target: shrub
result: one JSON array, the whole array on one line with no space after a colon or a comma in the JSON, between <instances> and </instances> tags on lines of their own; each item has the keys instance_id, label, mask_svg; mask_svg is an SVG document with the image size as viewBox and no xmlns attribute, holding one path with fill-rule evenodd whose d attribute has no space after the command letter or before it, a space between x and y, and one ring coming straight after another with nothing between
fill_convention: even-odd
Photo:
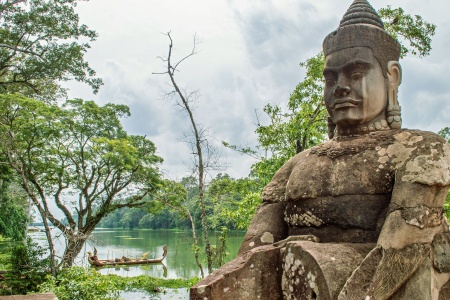
<instances>
[{"instance_id":1,"label":"shrub","mask_svg":"<svg viewBox=\"0 0 450 300\"><path fill-rule=\"evenodd\" d=\"M45 254L46 250L31 241L31 239L27 237L26 244L19 243L12 248L10 259L10 263L11 269L6 274L5 286L8 288L0 292L4 294L15 294L13 295L32 293L38 291L38 286L43 283L48 272L49 260L48 258L42 258Z\"/></svg>"},{"instance_id":2,"label":"shrub","mask_svg":"<svg viewBox=\"0 0 450 300\"><path fill-rule=\"evenodd\" d=\"M90 268L87 269L82 267L71 267L63 269L58 275L56 279L49 275L46 282L40 286L40 292L53 292L57 296L59 300L111 300L120 299L119 294L121 289L118 281L113 279L109 276L104 276L102 275L94 269Z\"/></svg>"}]
</instances>

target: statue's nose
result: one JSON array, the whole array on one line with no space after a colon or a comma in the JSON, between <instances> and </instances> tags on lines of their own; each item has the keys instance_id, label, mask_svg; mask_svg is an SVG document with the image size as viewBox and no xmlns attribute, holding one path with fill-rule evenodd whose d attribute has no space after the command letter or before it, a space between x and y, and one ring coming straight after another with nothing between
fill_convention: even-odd
<instances>
[{"instance_id":1,"label":"statue's nose","mask_svg":"<svg viewBox=\"0 0 450 300\"><path fill-rule=\"evenodd\" d=\"M341 86L337 85L335 89L334 94L335 97L340 97L348 95L350 92L350 87L348 86Z\"/></svg>"}]
</instances>

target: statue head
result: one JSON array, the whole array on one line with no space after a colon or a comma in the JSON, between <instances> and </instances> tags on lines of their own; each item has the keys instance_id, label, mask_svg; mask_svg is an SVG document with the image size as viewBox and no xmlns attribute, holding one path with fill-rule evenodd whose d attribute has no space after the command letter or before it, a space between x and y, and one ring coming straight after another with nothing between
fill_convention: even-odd
<instances>
[{"instance_id":1,"label":"statue head","mask_svg":"<svg viewBox=\"0 0 450 300\"><path fill-rule=\"evenodd\" d=\"M355 0L342 19L338 29L329 34L323 42L323 48L325 60L324 74L325 78L324 99L329 115L329 131L330 139L336 132L339 136L362 132L400 128L401 124L400 106L398 104L397 95L398 87L401 82L401 68L398 62L401 48L397 40L390 36L384 28L383 23L377 13L366 0Z\"/></svg>"}]
</instances>

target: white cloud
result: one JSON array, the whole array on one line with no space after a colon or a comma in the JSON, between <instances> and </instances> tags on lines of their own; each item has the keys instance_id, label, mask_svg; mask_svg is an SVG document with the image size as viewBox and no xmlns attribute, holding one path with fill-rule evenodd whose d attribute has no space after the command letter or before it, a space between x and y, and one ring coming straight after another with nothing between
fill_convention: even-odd
<instances>
[{"instance_id":1,"label":"white cloud","mask_svg":"<svg viewBox=\"0 0 450 300\"><path fill-rule=\"evenodd\" d=\"M222 140L235 144L246 145L255 145L255 109L261 110L267 102L286 103L290 94L305 73L297 64L320 52L324 36L335 29L351 1L320 0L257 1L219 0L181 0L93 0L89 2L80 2L77 8L82 22L99 33L98 41L94 42L87 56L88 61L105 83L98 95L92 95L88 87L70 82L70 96L96 100L100 103L110 102L128 104L133 115L124 121L126 129L133 134L147 135L157 145L159 154L166 160L162 167L171 178L180 178L189 173L183 162L189 162L188 147L180 142L189 127L188 121L174 104L162 100L162 92L168 79L161 75L151 75L164 70L164 64L155 57L167 54L168 40L163 34L171 29L174 40L174 58L181 58L191 50L193 33L201 37L200 52L183 64L177 75L180 85L199 90L200 96L196 113L199 123L209 128L219 144ZM404 125L411 128L421 128L435 131L450 125L445 114L450 102L450 87L445 73L450 67L447 52L450 28L446 13L450 5L446 0L434 0L433 5L417 0L398 0L392 6L402 6L407 13L422 15L425 19L438 25L437 34L433 41L433 50L430 57L421 60L414 58L404 60L402 64L405 74L400 93L400 100L404 114ZM224 158L230 166L226 171L233 176L240 177L248 175L253 159L225 149ZM391 1L383 0L372 0L372 5L376 8L385 7Z\"/></svg>"}]
</instances>

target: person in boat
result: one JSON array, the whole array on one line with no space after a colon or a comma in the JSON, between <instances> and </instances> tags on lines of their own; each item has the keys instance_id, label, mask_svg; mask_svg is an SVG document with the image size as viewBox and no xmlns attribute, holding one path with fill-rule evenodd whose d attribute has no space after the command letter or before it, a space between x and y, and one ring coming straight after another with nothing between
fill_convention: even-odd
<instances>
[{"instance_id":1,"label":"person in boat","mask_svg":"<svg viewBox=\"0 0 450 300\"><path fill-rule=\"evenodd\" d=\"M94 263L99 263L98 258L98 257L95 253L93 256L92 252L89 251L88 253L87 251L89 259L90 260Z\"/></svg>"}]
</instances>

